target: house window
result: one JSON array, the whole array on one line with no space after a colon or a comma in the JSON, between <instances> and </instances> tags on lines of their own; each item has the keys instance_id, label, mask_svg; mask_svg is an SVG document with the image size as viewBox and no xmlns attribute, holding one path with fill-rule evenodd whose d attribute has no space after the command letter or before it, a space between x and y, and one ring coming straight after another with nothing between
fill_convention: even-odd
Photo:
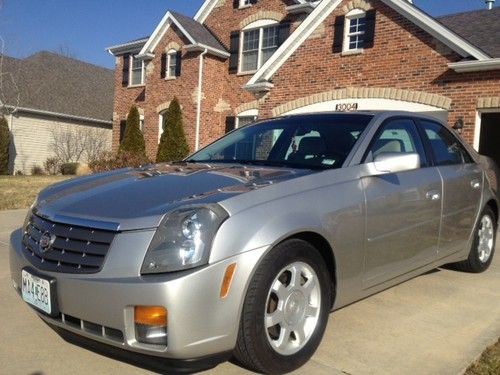
<instances>
[{"instance_id":1,"label":"house window","mask_svg":"<svg viewBox=\"0 0 500 375\"><path fill-rule=\"evenodd\" d=\"M169 52L167 56L168 60L168 70L167 77L170 78L176 77L178 58L177 51L173 50Z\"/></svg>"},{"instance_id":2,"label":"house window","mask_svg":"<svg viewBox=\"0 0 500 375\"><path fill-rule=\"evenodd\" d=\"M257 116L250 115L252 116L238 116L237 119L236 127L239 128L254 122L257 118Z\"/></svg>"},{"instance_id":3,"label":"house window","mask_svg":"<svg viewBox=\"0 0 500 375\"><path fill-rule=\"evenodd\" d=\"M252 0L239 0L239 8L244 8L252 5Z\"/></svg>"},{"instance_id":4,"label":"house window","mask_svg":"<svg viewBox=\"0 0 500 375\"><path fill-rule=\"evenodd\" d=\"M344 51L348 51L359 50L363 49L366 29L366 12L356 9L346 15L346 25L344 45Z\"/></svg>"},{"instance_id":5,"label":"house window","mask_svg":"<svg viewBox=\"0 0 500 375\"><path fill-rule=\"evenodd\" d=\"M131 86L139 85L143 85L144 81L144 61L136 58L137 57L131 56L130 73L130 80Z\"/></svg>"},{"instance_id":6,"label":"house window","mask_svg":"<svg viewBox=\"0 0 500 375\"><path fill-rule=\"evenodd\" d=\"M242 32L242 40L240 72L252 72L257 70L272 56L279 46L279 40L278 25L273 25L245 31Z\"/></svg>"}]
</instances>

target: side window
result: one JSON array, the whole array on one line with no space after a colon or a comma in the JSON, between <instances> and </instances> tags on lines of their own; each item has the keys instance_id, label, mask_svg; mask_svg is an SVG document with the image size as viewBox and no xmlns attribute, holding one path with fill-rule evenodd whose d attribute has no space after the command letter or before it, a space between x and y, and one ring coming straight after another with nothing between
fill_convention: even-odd
<instances>
[{"instance_id":1,"label":"side window","mask_svg":"<svg viewBox=\"0 0 500 375\"><path fill-rule=\"evenodd\" d=\"M432 150L435 160L437 166L462 164L474 162L472 158L465 149L460 142L450 131L440 124L430 121L420 120L421 123Z\"/></svg>"},{"instance_id":2,"label":"side window","mask_svg":"<svg viewBox=\"0 0 500 375\"><path fill-rule=\"evenodd\" d=\"M427 160L423 146L415 125L411 119L393 119L383 124L377 135L371 145L368 153L365 159L365 162L371 162L379 155L383 153L419 153L422 168L428 166Z\"/></svg>"}]
</instances>

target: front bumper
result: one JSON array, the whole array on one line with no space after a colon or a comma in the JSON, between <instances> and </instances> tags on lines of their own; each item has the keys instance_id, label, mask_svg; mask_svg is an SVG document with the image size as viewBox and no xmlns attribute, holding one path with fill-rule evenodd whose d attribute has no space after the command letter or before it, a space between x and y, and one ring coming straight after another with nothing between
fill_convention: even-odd
<instances>
[{"instance_id":1,"label":"front bumper","mask_svg":"<svg viewBox=\"0 0 500 375\"><path fill-rule=\"evenodd\" d=\"M63 329L79 336L137 353L165 358L188 360L211 356L215 354L231 352L236 344L240 315L244 297L255 266L267 249L263 248L247 252L201 268L179 273L151 276L140 276L140 269L146 249L153 235L153 231L122 233L117 235L109 251L101 273L90 275L77 275L36 271L42 275L56 279L56 291L60 316L55 318L38 314L49 324ZM135 339L134 309L136 305L164 306L168 311L168 346L160 346L140 343ZM33 267L21 250L21 230L11 234L10 247L10 266L12 282L20 294L21 272L24 267ZM238 266L227 298L220 299L220 290L226 267L234 262Z\"/></svg>"}]
</instances>

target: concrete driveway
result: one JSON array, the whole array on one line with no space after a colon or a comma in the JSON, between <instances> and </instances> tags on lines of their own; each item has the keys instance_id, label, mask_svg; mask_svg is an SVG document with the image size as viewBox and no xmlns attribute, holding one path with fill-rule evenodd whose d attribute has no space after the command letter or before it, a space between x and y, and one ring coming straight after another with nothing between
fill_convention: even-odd
<instances>
[{"instance_id":1,"label":"concrete driveway","mask_svg":"<svg viewBox=\"0 0 500 375\"><path fill-rule=\"evenodd\" d=\"M480 276L445 270L436 270L343 309L332 314L322 344L310 362L296 373L321 374L427 374L454 375L461 374L470 363L488 346L494 343L500 335L500 255L497 248L497 256L490 270ZM11 287L8 266L8 239L11 232L22 224L25 211L0 211L0 326L0 372L7 374L144 374L145 370L125 364L66 343L37 317L20 299ZM230 363L224 363L207 374L245 374L244 370Z\"/></svg>"}]
</instances>

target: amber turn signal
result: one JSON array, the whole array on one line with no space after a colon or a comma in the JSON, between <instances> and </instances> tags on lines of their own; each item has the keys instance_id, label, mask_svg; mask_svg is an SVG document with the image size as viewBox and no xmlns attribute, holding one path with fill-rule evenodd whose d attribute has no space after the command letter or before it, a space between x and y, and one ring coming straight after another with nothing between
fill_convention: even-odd
<instances>
[{"instance_id":1,"label":"amber turn signal","mask_svg":"<svg viewBox=\"0 0 500 375\"><path fill-rule=\"evenodd\" d=\"M231 263L226 269L226 270L221 287L220 294L220 298L223 299L227 297L233 280L236 268L236 263Z\"/></svg>"},{"instance_id":2,"label":"amber turn signal","mask_svg":"<svg viewBox=\"0 0 500 375\"><path fill-rule=\"evenodd\" d=\"M135 306L134 320L136 324L151 326L167 326L168 322L168 315L167 311L164 307L154 306Z\"/></svg>"}]
</instances>

